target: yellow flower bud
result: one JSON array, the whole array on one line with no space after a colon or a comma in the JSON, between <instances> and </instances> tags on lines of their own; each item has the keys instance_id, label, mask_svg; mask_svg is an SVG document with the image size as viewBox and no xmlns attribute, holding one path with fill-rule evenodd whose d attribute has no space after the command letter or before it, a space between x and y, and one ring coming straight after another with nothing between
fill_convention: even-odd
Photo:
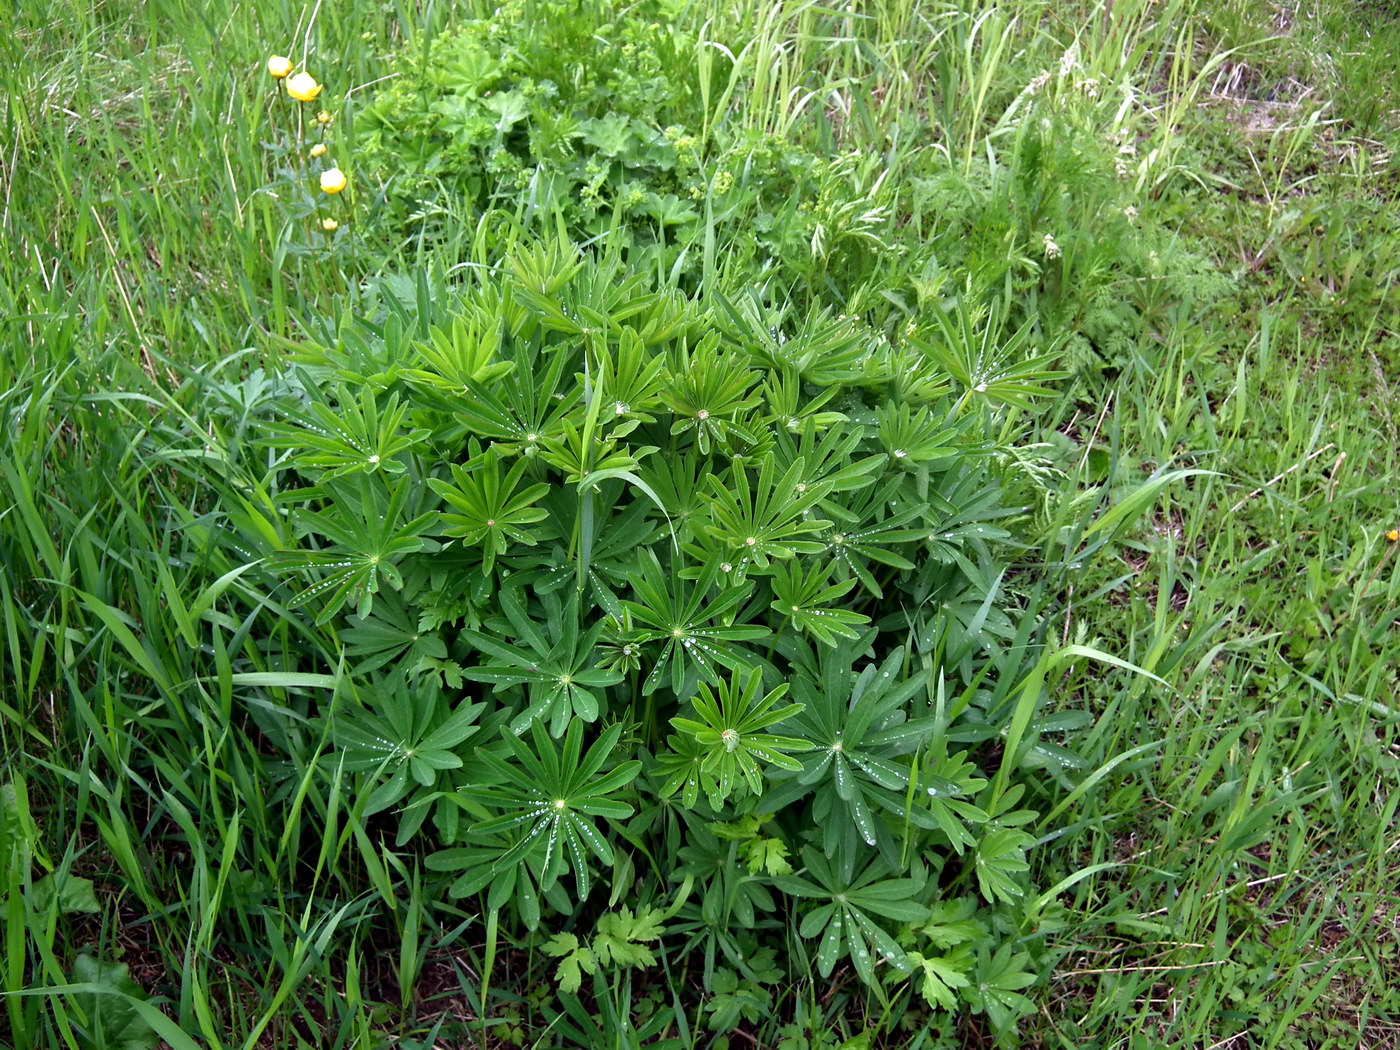
<instances>
[{"instance_id":1,"label":"yellow flower bud","mask_svg":"<svg viewBox=\"0 0 1400 1050\"><path fill-rule=\"evenodd\" d=\"M320 187L326 194L336 194L341 192L349 182L346 176L339 168L332 167L322 172L320 176Z\"/></svg>"},{"instance_id":2,"label":"yellow flower bud","mask_svg":"<svg viewBox=\"0 0 1400 1050\"><path fill-rule=\"evenodd\" d=\"M317 123L324 126L330 124L332 121L332 115L327 111L323 110L317 113L316 118Z\"/></svg>"},{"instance_id":3,"label":"yellow flower bud","mask_svg":"<svg viewBox=\"0 0 1400 1050\"><path fill-rule=\"evenodd\" d=\"M277 79L285 78L292 72L293 64L289 58L273 54L268 60L267 69L270 75Z\"/></svg>"},{"instance_id":4,"label":"yellow flower bud","mask_svg":"<svg viewBox=\"0 0 1400 1050\"><path fill-rule=\"evenodd\" d=\"M318 158L325 155L327 152L327 147L325 143L319 142L310 147L310 156L314 158Z\"/></svg>"},{"instance_id":5,"label":"yellow flower bud","mask_svg":"<svg viewBox=\"0 0 1400 1050\"><path fill-rule=\"evenodd\" d=\"M1400 529L1389 529L1385 535L1388 542L1395 543L1400 542Z\"/></svg>"},{"instance_id":6,"label":"yellow flower bud","mask_svg":"<svg viewBox=\"0 0 1400 1050\"><path fill-rule=\"evenodd\" d=\"M327 217L322 220L321 224L324 231L328 233L332 233L338 228L339 224L337 220L333 218Z\"/></svg>"},{"instance_id":7,"label":"yellow flower bud","mask_svg":"<svg viewBox=\"0 0 1400 1050\"><path fill-rule=\"evenodd\" d=\"M298 101L307 102L314 101L322 91L322 86L308 73L303 71L288 78L286 82L288 94Z\"/></svg>"}]
</instances>

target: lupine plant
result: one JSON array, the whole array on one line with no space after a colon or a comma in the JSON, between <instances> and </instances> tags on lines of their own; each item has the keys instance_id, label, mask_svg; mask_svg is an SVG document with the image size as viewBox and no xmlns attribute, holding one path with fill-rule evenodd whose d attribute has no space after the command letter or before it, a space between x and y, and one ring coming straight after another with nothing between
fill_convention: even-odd
<instances>
[{"instance_id":1,"label":"lupine plant","mask_svg":"<svg viewBox=\"0 0 1400 1050\"><path fill-rule=\"evenodd\" d=\"M1012 911L1025 891L1028 810L1015 808L1022 790L990 775L1012 763L994 748L1023 688L1038 705L1043 612L1034 588L1003 586L1024 498L1022 476L1002 470L992 440L1004 411L1047 391L1052 374L1033 356L1014 381L983 382L948 366L949 346L898 345L854 320L817 315L785 331L759 293L706 306L653 288L606 257L580 268L577 250L554 243L516 251L500 274L484 274L419 317L391 299L381 323L351 322L303 353L305 402L268 429L282 508L300 539L267 551L309 616L342 623L347 681L332 713L322 769L352 778L363 812L393 814L395 841L422 844L453 898L478 896L512 937L591 920L604 903L654 910L657 951L749 974L753 953L796 937L826 975L842 960L879 998L921 987L934 1006L949 1007L947 988L972 989L977 952L940 952L918 928L937 908ZM610 957L556 936L571 988ZM719 929L734 912L792 916L793 924Z\"/></svg>"}]
</instances>

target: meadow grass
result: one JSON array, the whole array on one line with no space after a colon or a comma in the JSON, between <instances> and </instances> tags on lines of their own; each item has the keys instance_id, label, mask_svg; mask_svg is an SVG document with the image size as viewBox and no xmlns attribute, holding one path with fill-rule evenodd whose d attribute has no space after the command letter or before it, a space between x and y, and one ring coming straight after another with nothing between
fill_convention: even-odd
<instances>
[{"instance_id":1,"label":"meadow grass","mask_svg":"<svg viewBox=\"0 0 1400 1050\"><path fill-rule=\"evenodd\" d=\"M1026 85L1077 56L1059 89L1133 100L1129 111L1083 117L1085 137L1121 132L1136 165L1113 194L1055 214L1054 241L1083 269L1040 291L1042 317L1081 320L1072 285L1092 281L1103 213L1130 198L1159 255L1196 283L1156 281L1144 246L1139 275L1104 294L1140 305L1118 355L1077 369L1058 397L1014 418L1050 451L1065 499L1046 497L1043 565L1069 560L1062 526L1090 501L1129 497L1157 470L1187 469L1066 593L1058 640L1113 654L1161 679L1079 660L1052 681L1050 710L1077 727L1056 738L1083 758L1082 768L1044 765L1027 910L1007 939L1043 959L1017 1040L1046 1047L1388 1046L1400 1039L1400 570L1395 384L1400 383L1396 56L1400 17L1383 3L1328 1L1310 9L1219 0L1099 4L901 2L833 9L809 3L678 8L677 19L705 42L692 56L711 130L733 126L867 153L875 162L832 174L831 240L860 280L840 287L848 312L916 316L974 270L1009 272L1007 244L978 241L1003 205L1053 198L1072 159L1038 160L1014 115ZM213 533L273 505L258 426L289 348L375 294L362 278L496 265L473 221L433 238L374 228L377 200L366 182L344 252L311 235L280 145L288 120L261 65L269 52L296 54L347 98L330 133L343 143L397 53L492 5L125 0L47 5L22 0L0 11L0 71L6 103L0 153L0 754L3 1040L17 1047L503 1045L641 1045L646 1013L672 1009L671 1045L718 1045L713 1002L680 981L665 993L622 983L566 1036L551 1026L554 962L504 934L481 908L444 898L440 880L366 815L350 784L318 763L328 744L295 714L342 666L342 641L215 557ZM992 1037L984 1017L959 1015L913 1032L816 967L728 1038L731 1046L978 1046ZM698 246L706 292L745 279L748 230L711 222ZM903 248L927 229L983 251L951 275ZM286 739L264 740L255 705L287 718ZM152 1001L125 996L117 963Z\"/></svg>"}]
</instances>

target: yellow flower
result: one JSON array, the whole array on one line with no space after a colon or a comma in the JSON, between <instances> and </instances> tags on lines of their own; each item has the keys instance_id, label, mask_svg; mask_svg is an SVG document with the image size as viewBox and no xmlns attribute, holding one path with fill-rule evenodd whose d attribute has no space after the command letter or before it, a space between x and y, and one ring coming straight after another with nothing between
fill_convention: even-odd
<instances>
[{"instance_id":1,"label":"yellow flower","mask_svg":"<svg viewBox=\"0 0 1400 1050\"><path fill-rule=\"evenodd\" d=\"M348 183L346 175L338 168L332 167L322 172L320 176L320 187L325 193L332 194L340 193Z\"/></svg>"},{"instance_id":2,"label":"yellow flower","mask_svg":"<svg viewBox=\"0 0 1400 1050\"><path fill-rule=\"evenodd\" d=\"M332 115L327 111L323 110L317 113L316 118L317 123L324 126L330 124L332 121Z\"/></svg>"},{"instance_id":3,"label":"yellow flower","mask_svg":"<svg viewBox=\"0 0 1400 1050\"><path fill-rule=\"evenodd\" d=\"M292 72L293 64L289 58L273 54L268 60L267 69L270 75L277 79L285 78Z\"/></svg>"},{"instance_id":4,"label":"yellow flower","mask_svg":"<svg viewBox=\"0 0 1400 1050\"><path fill-rule=\"evenodd\" d=\"M310 156L314 158L319 158L327 153L327 147L325 143L315 143L310 150Z\"/></svg>"},{"instance_id":5,"label":"yellow flower","mask_svg":"<svg viewBox=\"0 0 1400 1050\"><path fill-rule=\"evenodd\" d=\"M328 217L323 219L321 224L324 231L328 233L332 233L338 228L339 224L337 220L333 218Z\"/></svg>"},{"instance_id":6,"label":"yellow flower","mask_svg":"<svg viewBox=\"0 0 1400 1050\"><path fill-rule=\"evenodd\" d=\"M289 95L298 101L307 102L314 101L322 91L322 86L308 73L304 71L287 78L287 90Z\"/></svg>"},{"instance_id":7,"label":"yellow flower","mask_svg":"<svg viewBox=\"0 0 1400 1050\"><path fill-rule=\"evenodd\" d=\"M1394 543L1400 542L1400 529L1396 529L1392 528L1385 533L1385 537L1389 542Z\"/></svg>"}]
</instances>

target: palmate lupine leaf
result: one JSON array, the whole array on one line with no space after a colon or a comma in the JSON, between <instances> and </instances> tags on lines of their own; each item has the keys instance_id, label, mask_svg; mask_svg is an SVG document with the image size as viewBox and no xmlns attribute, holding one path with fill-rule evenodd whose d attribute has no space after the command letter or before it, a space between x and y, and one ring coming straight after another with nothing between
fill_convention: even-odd
<instances>
[{"instance_id":1,"label":"palmate lupine leaf","mask_svg":"<svg viewBox=\"0 0 1400 1050\"><path fill-rule=\"evenodd\" d=\"M306 415L268 424L274 436L267 440L271 446L295 449L288 462L294 469L313 475L322 482L355 473L375 473L402 474L406 467L399 457L417 447L428 434L425 430L403 430L403 424L408 408L395 393L385 398L366 385L356 400L346 388L336 388L334 406L322 396L308 404ZM306 378L304 388L314 393L318 387Z\"/></svg>"},{"instance_id":2,"label":"palmate lupine leaf","mask_svg":"<svg viewBox=\"0 0 1400 1050\"><path fill-rule=\"evenodd\" d=\"M364 706L340 710L331 719L330 738L337 748L325 761L350 771L372 773L378 782L365 801L365 815L375 814L402 800L416 784L430 789L441 771L459 769L463 763L456 749L479 731L477 720L486 705L462 703L448 713L437 689L411 686L402 676L392 676L366 695ZM400 842L408 840L420 824L427 807L418 807L416 819L401 821Z\"/></svg>"},{"instance_id":3,"label":"palmate lupine leaf","mask_svg":"<svg viewBox=\"0 0 1400 1050\"><path fill-rule=\"evenodd\" d=\"M767 569L771 559L788 559L797 554L821 553L824 544L810 537L831 525L827 520L810 518L807 513L831 490L823 483L803 484L804 464L799 458L781 477L775 477L775 459L768 455L762 460L756 482L751 483L746 470L736 466L723 481L712 474L709 479L708 533L727 547L727 559L741 576L748 568Z\"/></svg>"},{"instance_id":4,"label":"palmate lupine leaf","mask_svg":"<svg viewBox=\"0 0 1400 1050\"><path fill-rule=\"evenodd\" d=\"M530 311L546 329L570 336L615 335L628 323L644 334L665 335L687 311L664 291L648 291L645 274L626 272L617 253L589 257L589 265L576 267L576 259L562 265L537 253L515 253L512 257L513 297ZM570 279L561 281L561 274L568 274Z\"/></svg>"},{"instance_id":5,"label":"palmate lupine leaf","mask_svg":"<svg viewBox=\"0 0 1400 1050\"><path fill-rule=\"evenodd\" d=\"M988 825L975 849L975 867L979 888L984 898L990 902L1000 901L1010 904L1020 899L1025 894L1025 886L1019 877L1030 869L1025 857L1026 851L1034 845L1035 837L1016 828L1000 826L994 823Z\"/></svg>"},{"instance_id":6,"label":"palmate lupine leaf","mask_svg":"<svg viewBox=\"0 0 1400 1050\"><path fill-rule=\"evenodd\" d=\"M973 579L980 576L968 554L982 554L988 550L987 545L1012 539L1010 533L996 526L991 522L1025 513L1025 508L1004 506L999 488L979 474L948 471L928 492L931 522L926 548L933 559L944 564L956 564Z\"/></svg>"},{"instance_id":7,"label":"palmate lupine leaf","mask_svg":"<svg viewBox=\"0 0 1400 1050\"><path fill-rule=\"evenodd\" d=\"M533 850L541 850L541 891L547 891L565 869L573 872L579 902L587 897L591 888L590 855L606 866L614 864L613 850L592 819L624 820L633 814L633 806L610 797L628 784L640 773L641 761L629 760L602 774L623 729L617 724L600 735L586 753L582 752L583 722L572 721L560 749L537 721L531 725L530 742L507 732L503 738L515 762L511 763L483 749L477 755L498 777L502 785L481 791L478 797L504 814L474 824L471 831L491 834L522 827L524 833L515 845L496 860L496 869L519 863Z\"/></svg>"},{"instance_id":8,"label":"palmate lupine leaf","mask_svg":"<svg viewBox=\"0 0 1400 1050\"><path fill-rule=\"evenodd\" d=\"M910 966L906 953L872 916L899 922L917 922L929 916L928 909L913 899L922 891L926 877L922 868L916 868L916 877L888 878L892 870L878 857L855 877L843 876L818 850L803 849L804 874L778 877L773 882L786 894L822 902L804 916L798 931L805 940L821 939L816 955L819 973L829 977L842 955L848 956L855 971L866 984L876 984L876 962L907 974Z\"/></svg>"},{"instance_id":9,"label":"palmate lupine leaf","mask_svg":"<svg viewBox=\"0 0 1400 1050\"><path fill-rule=\"evenodd\" d=\"M658 499L675 531L678 543L683 545L696 537L706 521L705 511L707 507L703 479L710 469L705 459L693 452L651 457L639 475Z\"/></svg>"},{"instance_id":10,"label":"palmate lupine leaf","mask_svg":"<svg viewBox=\"0 0 1400 1050\"><path fill-rule=\"evenodd\" d=\"M974 652L995 652L1004 643L1015 640L1017 625L996 602L1002 588L1004 571L994 578L987 578L987 572L970 565L960 571L958 566L946 566L931 560L923 566L916 583L919 588L915 593L927 603L914 618L914 626L921 647L941 649L946 663L964 666Z\"/></svg>"},{"instance_id":11,"label":"palmate lupine leaf","mask_svg":"<svg viewBox=\"0 0 1400 1050\"><path fill-rule=\"evenodd\" d=\"M754 433L741 421L742 417L761 403L761 397L748 392L760 376L735 357L723 355L716 350L714 338L701 344L694 354L676 350L676 360L667 372L660 396L676 417L670 429L672 435L693 434L700 454L708 455L714 445L723 445L733 437L750 444L756 441Z\"/></svg>"},{"instance_id":12,"label":"palmate lupine leaf","mask_svg":"<svg viewBox=\"0 0 1400 1050\"><path fill-rule=\"evenodd\" d=\"M946 426L936 418L927 406L922 406L916 411L907 404L891 403L876 410L879 439L893 466L902 467L925 463L954 454L957 449L953 442L959 431L955 426Z\"/></svg>"},{"instance_id":13,"label":"palmate lupine leaf","mask_svg":"<svg viewBox=\"0 0 1400 1050\"><path fill-rule=\"evenodd\" d=\"M994 404L1030 408L1034 398L1055 393L1052 383L1069 375L1053 367L1058 353L1031 354L1032 335L1039 320L1034 313L1011 335L1004 336L1005 309L974 306L970 292L959 297L951 314L930 303L928 309L935 323L927 342L912 338L910 342L952 374L966 388L962 403L979 396Z\"/></svg>"},{"instance_id":14,"label":"palmate lupine leaf","mask_svg":"<svg viewBox=\"0 0 1400 1050\"><path fill-rule=\"evenodd\" d=\"M702 682L699 695L692 700L697 718L672 717L671 724L683 734L692 737L704 752L700 770L712 777L719 794L710 801L715 808L731 797L741 779L755 795L762 793L764 771L770 767L796 772L802 768L800 762L784 752L806 751L811 745L802 739L765 733L766 729L783 722L802 710L801 704L776 705L789 689L786 682L762 695L762 670L755 668L741 679L737 673L719 684L718 695Z\"/></svg>"},{"instance_id":15,"label":"palmate lupine leaf","mask_svg":"<svg viewBox=\"0 0 1400 1050\"><path fill-rule=\"evenodd\" d=\"M719 572L716 561L705 566L696 582L683 581L676 573L666 573L652 550L641 553L632 581L636 601L628 600L622 603L636 625L627 635L629 642L661 642L661 649L655 664L643 683L643 692L648 694L660 687L669 668L671 689L679 698L688 694L687 679L718 684L718 667L735 670L749 666L752 658L745 650L731 643L765 637L770 633L767 627L755 624L725 624L725 620L749 595L747 587L731 587L719 591L712 600L706 597Z\"/></svg>"},{"instance_id":16,"label":"palmate lupine leaf","mask_svg":"<svg viewBox=\"0 0 1400 1050\"><path fill-rule=\"evenodd\" d=\"M667 531L649 517L650 507L646 501L637 500L597 524L585 577L594 600L612 619L622 620L623 612L618 594L627 588L637 548L650 545ZM580 502L570 490L561 488L553 491L540 504L549 513L553 532L561 536L576 535L582 516ZM564 587L577 577L576 566L562 546L555 546L543 575L535 585L536 592L543 595ZM599 499L603 507L615 507L620 501L615 482L604 487Z\"/></svg>"},{"instance_id":17,"label":"palmate lupine leaf","mask_svg":"<svg viewBox=\"0 0 1400 1050\"><path fill-rule=\"evenodd\" d=\"M510 291L520 299L536 315L555 303L548 301L542 306L535 302L538 296L555 297L570 287L574 279L582 277L587 258L578 248L564 240L551 238L545 241L517 244L509 254L508 265L511 281ZM531 293L528 297L523 294L527 289Z\"/></svg>"},{"instance_id":18,"label":"palmate lupine leaf","mask_svg":"<svg viewBox=\"0 0 1400 1050\"><path fill-rule=\"evenodd\" d=\"M767 368L792 374L805 383L838 388L862 375L861 359L867 354L872 334L852 318L834 316L827 307L810 314L793 326L788 326L786 308L775 308L764 303L757 290L752 289L732 302L717 292L712 295L728 323L725 335Z\"/></svg>"},{"instance_id":19,"label":"palmate lupine leaf","mask_svg":"<svg viewBox=\"0 0 1400 1050\"><path fill-rule=\"evenodd\" d=\"M777 566L771 582L774 598L771 608L789 620L793 626L827 645L835 646L840 638L855 639L860 637L862 628L869 623L869 617L841 607L836 602L855 586L854 578L830 584L830 567L816 566L806 573L799 564Z\"/></svg>"},{"instance_id":20,"label":"palmate lupine leaf","mask_svg":"<svg viewBox=\"0 0 1400 1050\"><path fill-rule=\"evenodd\" d=\"M866 563L873 562L904 571L915 569L914 561L889 548L916 542L926 537L928 531L920 525L927 508L921 504L908 505L884 517L884 497L894 496L901 486L900 479L896 478L871 491L871 497L863 501L865 513L855 515L856 522L838 522L824 534L825 553L838 581L854 576L871 595L877 598L883 597L883 590Z\"/></svg>"},{"instance_id":21,"label":"palmate lupine leaf","mask_svg":"<svg viewBox=\"0 0 1400 1050\"><path fill-rule=\"evenodd\" d=\"M1024 953L1015 953L1013 945L1008 943L1000 946L994 954L985 946L980 947L974 978L965 994L975 1012L985 1012L996 1031L1002 1032L1012 1027L1019 1018L1035 1010L1035 1004L1021 992L1037 981L1030 967L1030 957Z\"/></svg>"},{"instance_id":22,"label":"palmate lupine leaf","mask_svg":"<svg viewBox=\"0 0 1400 1050\"><path fill-rule=\"evenodd\" d=\"M658 754L655 772L662 781L658 793L660 798L670 798L679 791L683 805L689 810L694 810L702 789L709 798L722 799L722 792L717 778L712 771L706 771L703 764L709 751L694 736L684 733L667 735L667 749Z\"/></svg>"},{"instance_id":23,"label":"palmate lupine leaf","mask_svg":"<svg viewBox=\"0 0 1400 1050\"><path fill-rule=\"evenodd\" d=\"M640 336L629 327L621 332L616 348L608 346L597 362L597 384L604 397L601 413L614 438L622 439L642 423L654 423L657 419L652 413L661 408L660 390L664 380L665 357L649 353Z\"/></svg>"},{"instance_id":24,"label":"palmate lupine leaf","mask_svg":"<svg viewBox=\"0 0 1400 1050\"><path fill-rule=\"evenodd\" d=\"M519 588L509 587L498 591L498 600L510 623L497 625L512 632L521 644L511 644L483 631L463 629L459 635L492 660L462 672L466 678L492 683L499 689L524 683L528 688L528 704L511 722L511 730L518 734L534 721L548 721L551 736L560 737L573 718L593 723L599 717L606 688L623 680L620 671L598 668L598 641L606 622L601 620L584 632L579 629L579 597L573 593L563 604L555 591L544 595L546 617L543 629L526 614Z\"/></svg>"},{"instance_id":25,"label":"palmate lupine leaf","mask_svg":"<svg viewBox=\"0 0 1400 1050\"><path fill-rule=\"evenodd\" d=\"M861 376L863 369L861 360L869 351L874 334L852 318L833 315L827 307L809 315L785 338L780 331L766 349L766 357L775 365L798 376L807 384L839 387L853 382Z\"/></svg>"},{"instance_id":26,"label":"palmate lupine leaf","mask_svg":"<svg viewBox=\"0 0 1400 1050\"><path fill-rule=\"evenodd\" d=\"M364 676L393 662L411 676L418 673L425 660L444 662L448 656L446 645L436 632L425 630L413 620L402 599L391 590L380 596L375 608L367 617L354 617L340 635L355 675Z\"/></svg>"},{"instance_id":27,"label":"palmate lupine leaf","mask_svg":"<svg viewBox=\"0 0 1400 1050\"><path fill-rule=\"evenodd\" d=\"M429 329L429 341L415 343L415 350L423 367L403 371L405 380L451 398L444 398L442 404L456 404L461 396L469 394L472 384L488 386L515 368L514 362L499 359L504 334L502 321L479 310L473 310L455 318L449 328L434 326Z\"/></svg>"},{"instance_id":28,"label":"palmate lupine leaf","mask_svg":"<svg viewBox=\"0 0 1400 1050\"><path fill-rule=\"evenodd\" d=\"M620 445L611 437L601 436L596 432L591 436L568 419L561 423L559 437L545 436L543 440L542 460L563 473L565 483L584 489L594 486L601 480L634 475L641 466L641 460L657 452L657 446L636 446Z\"/></svg>"},{"instance_id":29,"label":"palmate lupine leaf","mask_svg":"<svg viewBox=\"0 0 1400 1050\"><path fill-rule=\"evenodd\" d=\"M880 665L870 664L857 673L854 665L872 636L868 633L858 643L844 642L815 656L820 665L813 669L809 658L798 663L807 672L794 675L794 696L806 706L792 721L790 729L812 743L813 750L802 757L802 773L769 791L760 805L763 812L777 812L810 792L821 832L819 840L825 854L846 863L860 852L860 843L878 847L888 860L899 860L896 833L907 819L921 825L932 821L910 815L909 795L912 776L908 755L931 737L938 727L932 718L907 718L908 702L925 689L926 674L906 675L903 649L896 649Z\"/></svg>"},{"instance_id":30,"label":"palmate lupine leaf","mask_svg":"<svg viewBox=\"0 0 1400 1050\"><path fill-rule=\"evenodd\" d=\"M556 881L548 892L541 890L542 864L536 855L529 853L521 860L503 861L519 844L522 835L517 828L514 834L486 834L465 832L460 839L466 843L430 854L424 863L431 871L461 872L448 889L449 896L455 899L474 895L486 891L486 908L494 911L506 908L512 904L526 929L533 931L539 926L541 916L540 897L547 894L556 910L569 910L570 902Z\"/></svg>"},{"instance_id":31,"label":"palmate lupine leaf","mask_svg":"<svg viewBox=\"0 0 1400 1050\"><path fill-rule=\"evenodd\" d=\"M453 482L431 477L428 484L457 512L443 514L446 535L461 538L466 545L479 547L483 558L483 572L490 574L497 556L505 554L512 542L533 546L539 541L537 535L525 527L544 520L547 512L532 505L548 494L549 486L541 482L517 491L529 462L521 457L502 480L499 455L490 453L479 457L469 466L451 464Z\"/></svg>"},{"instance_id":32,"label":"palmate lupine leaf","mask_svg":"<svg viewBox=\"0 0 1400 1050\"><path fill-rule=\"evenodd\" d=\"M561 438L566 420L581 423L581 393L579 387L564 381L572 356L559 349L543 359L541 354L520 350L515 371L488 384L469 379L461 396L455 400L454 418L470 433L496 443L498 453L532 452L542 446L545 441Z\"/></svg>"},{"instance_id":33,"label":"palmate lupine leaf","mask_svg":"<svg viewBox=\"0 0 1400 1050\"><path fill-rule=\"evenodd\" d=\"M829 387L812 391L809 397L800 379L792 372L776 372L769 375L764 382L761 391L766 412L776 434L796 435L807 432L829 435L842 441L853 436L858 444L860 432L840 427L849 418L844 412L824 409L842 392L840 387Z\"/></svg>"},{"instance_id":34,"label":"palmate lupine leaf","mask_svg":"<svg viewBox=\"0 0 1400 1050\"><path fill-rule=\"evenodd\" d=\"M988 782L964 752L948 754L946 737L939 736L933 740L925 756L923 769L919 779L919 797L911 814L921 826L939 831L958 855L978 841L972 831L989 821L989 815L971 801ZM931 825L925 817L932 817Z\"/></svg>"},{"instance_id":35,"label":"palmate lupine leaf","mask_svg":"<svg viewBox=\"0 0 1400 1050\"><path fill-rule=\"evenodd\" d=\"M363 475L356 479L339 479L321 484L333 503L322 511L301 511L294 518L300 531L319 535L330 541L330 546L314 551L281 551L268 561L273 571L318 568L328 572L295 594L286 605L292 610L319 599L324 603L315 622L326 623L348 602L353 601L357 616L368 618L382 580L399 589L404 584L396 565L409 555L438 548L439 544L426 536L438 515L429 511L404 521L414 483L407 477L391 482L388 487Z\"/></svg>"},{"instance_id":36,"label":"palmate lupine leaf","mask_svg":"<svg viewBox=\"0 0 1400 1050\"><path fill-rule=\"evenodd\" d=\"M794 484L794 495L800 495L817 486L824 486L827 494L821 505L823 509L840 502L831 498L832 494L862 489L873 484L880 479L886 456L879 454L853 459L862 439L859 429L834 428L822 431L809 419L798 428L777 428L774 434L774 456L780 469L786 470L796 464L801 464L801 470Z\"/></svg>"}]
</instances>

